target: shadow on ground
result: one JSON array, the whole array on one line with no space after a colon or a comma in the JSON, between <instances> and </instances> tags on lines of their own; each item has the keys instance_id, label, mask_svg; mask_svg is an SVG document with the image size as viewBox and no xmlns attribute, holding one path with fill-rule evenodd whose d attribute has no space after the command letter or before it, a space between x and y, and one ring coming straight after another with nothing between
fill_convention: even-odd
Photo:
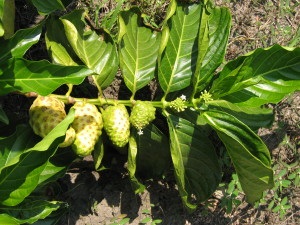
<instances>
[{"instance_id":1,"label":"shadow on ground","mask_svg":"<svg viewBox=\"0 0 300 225\"><path fill-rule=\"evenodd\" d=\"M162 225L203 224L226 224L230 221L221 214L205 216L199 216L199 211L193 214L188 214L182 205L180 197L173 180L165 181L148 181L144 183L147 189L143 194L137 195L132 191L131 185L128 176L119 172L108 170L99 172L93 171L93 161L83 161L76 164L76 168L72 168L64 177L58 181L62 189L60 200L67 202L69 206L67 212L61 219L58 225L110 224L114 221L119 221L123 218L130 218L130 224L139 224L143 219L148 218L153 220L158 219L162 220Z\"/></svg>"}]
</instances>

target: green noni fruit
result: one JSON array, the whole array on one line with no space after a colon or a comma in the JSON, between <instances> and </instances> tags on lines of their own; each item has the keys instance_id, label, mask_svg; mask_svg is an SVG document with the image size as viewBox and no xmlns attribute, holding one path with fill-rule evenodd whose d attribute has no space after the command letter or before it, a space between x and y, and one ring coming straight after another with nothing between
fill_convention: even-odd
<instances>
[{"instance_id":1,"label":"green noni fruit","mask_svg":"<svg viewBox=\"0 0 300 225\"><path fill-rule=\"evenodd\" d=\"M141 130L146 127L149 123L155 119L155 113L156 109L151 103L151 102L146 101L142 101L138 100L133 107L130 116L130 122L136 129Z\"/></svg>"},{"instance_id":2,"label":"green noni fruit","mask_svg":"<svg viewBox=\"0 0 300 225\"><path fill-rule=\"evenodd\" d=\"M29 110L29 123L33 130L35 134L40 135L38 136L44 137L62 121L66 118L65 106L63 102L53 97L47 96L38 96L34 101ZM65 141L58 146L62 147L66 147L71 145L75 138L75 134L71 128L67 131Z\"/></svg>"},{"instance_id":3,"label":"green noni fruit","mask_svg":"<svg viewBox=\"0 0 300 225\"><path fill-rule=\"evenodd\" d=\"M76 109L75 110L75 117L72 126L75 130L76 134L75 140L72 145L72 148L76 154L83 157L91 154L94 149L94 147L100 136L102 132L103 125L101 113L100 113L95 105L89 103L81 102L76 102L72 108Z\"/></svg>"},{"instance_id":4,"label":"green noni fruit","mask_svg":"<svg viewBox=\"0 0 300 225\"><path fill-rule=\"evenodd\" d=\"M121 105L108 106L104 111L102 114L103 118L103 122L104 128L108 136L114 145L121 148L125 146L128 142L130 134L130 128L129 115L125 106L120 104Z\"/></svg>"}]
</instances>

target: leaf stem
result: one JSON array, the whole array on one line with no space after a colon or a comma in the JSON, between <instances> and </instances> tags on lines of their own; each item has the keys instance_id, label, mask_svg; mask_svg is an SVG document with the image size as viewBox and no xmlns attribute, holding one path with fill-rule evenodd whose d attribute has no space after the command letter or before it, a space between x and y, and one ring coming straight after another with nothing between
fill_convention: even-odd
<instances>
[{"instance_id":1,"label":"leaf stem","mask_svg":"<svg viewBox=\"0 0 300 225\"><path fill-rule=\"evenodd\" d=\"M73 84L67 84L68 88L68 90L66 94L65 94L68 98L70 96L73 89Z\"/></svg>"}]
</instances>

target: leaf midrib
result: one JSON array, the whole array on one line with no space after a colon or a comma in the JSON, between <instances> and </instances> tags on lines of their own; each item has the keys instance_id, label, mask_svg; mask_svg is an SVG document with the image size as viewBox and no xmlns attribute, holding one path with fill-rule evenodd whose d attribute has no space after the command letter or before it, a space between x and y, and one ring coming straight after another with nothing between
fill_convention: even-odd
<instances>
[{"instance_id":1,"label":"leaf midrib","mask_svg":"<svg viewBox=\"0 0 300 225\"><path fill-rule=\"evenodd\" d=\"M185 24L186 18L188 16L184 16L182 24L183 24L180 35L179 41L179 45L178 50L176 56L176 58L172 72L171 77L167 86L167 89L165 93L165 97L170 91L170 89L173 82L174 76L175 70L176 72L175 68L177 68L179 59L179 53L181 52L182 44L182 38L184 31L186 28ZM172 43L172 38L171 41Z\"/></svg>"}]
</instances>

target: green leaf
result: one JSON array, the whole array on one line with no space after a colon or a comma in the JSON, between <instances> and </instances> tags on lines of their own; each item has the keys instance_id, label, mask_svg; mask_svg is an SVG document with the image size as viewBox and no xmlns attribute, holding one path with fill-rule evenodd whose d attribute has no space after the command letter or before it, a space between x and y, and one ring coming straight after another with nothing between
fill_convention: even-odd
<instances>
[{"instance_id":1,"label":"green leaf","mask_svg":"<svg viewBox=\"0 0 300 225\"><path fill-rule=\"evenodd\" d=\"M118 59L117 48L111 37L106 33L104 33L100 36L94 31L85 32L85 25L82 19L84 16L84 10L74 10L74 11L62 17L61 18L63 24L65 29L66 35L71 46L77 55L85 65L95 73L94 79L100 87L105 87L110 85L115 76L118 69Z\"/></svg>"},{"instance_id":2,"label":"green leaf","mask_svg":"<svg viewBox=\"0 0 300 225\"><path fill-rule=\"evenodd\" d=\"M134 95L137 91L145 86L154 78L154 74L156 66L156 62L158 55L158 51L160 38L160 34L152 31L152 30L141 25L141 18L139 14L133 10L122 12L119 17L119 25L122 32L122 38L119 43L120 47L119 49L120 55L120 68L126 85L133 94Z\"/></svg>"},{"instance_id":3,"label":"green leaf","mask_svg":"<svg viewBox=\"0 0 300 225\"><path fill-rule=\"evenodd\" d=\"M271 168L271 160L269 152L266 146L263 142L251 129L231 115L225 112L219 111L207 111L202 113L202 117L208 122L217 133L220 138L226 147L227 150L236 170L242 187L247 197L248 202L253 203L261 198L263 191L273 187L273 172Z\"/></svg>"},{"instance_id":4,"label":"green leaf","mask_svg":"<svg viewBox=\"0 0 300 225\"><path fill-rule=\"evenodd\" d=\"M200 127L182 118L168 114L166 114L170 133L171 153L175 174L180 195L186 207L190 210L194 210L196 207L195 202L190 199L193 194L196 197L197 203L205 200L215 191L219 184L221 177L221 172L216 153L214 147L206 135L208 135Z\"/></svg>"},{"instance_id":5,"label":"green leaf","mask_svg":"<svg viewBox=\"0 0 300 225\"><path fill-rule=\"evenodd\" d=\"M55 90L60 86L67 83L80 84L84 79L84 78L93 72L83 66L66 66L56 65L52 64L45 60L39 61L31 61L19 58L14 58L9 60L6 65L2 64L3 70L0 69L0 95L4 95L11 92L15 91L26 92L35 92L41 95L47 95L51 93Z\"/></svg>"},{"instance_id":6,"label":"green leaf","mask_svg":"<svg viewBox=\"0 0 300 225\"><path fill-rule=\"evenodd\" d=\"M210 91L214 99L222 98L239 105L245 105L254 107L269 103L277 103L281 100L288 94L300 89L300 48L290 49L292 48L285 48L275 44L273 47L262 49L258 49L248 54L230 62L225 66L219 77L214 82Z\"/></svg>"},{"instance_id":7,"label":"green leaf","mask_svg":"<svg viewBox=\"0 0 300 225\"><path fill-rule=\"evenodd\" d=\"M274 116L273 111L272 109L263 108L259 107L243 106L236 105L230 102L223 100L213 100L215 101L211 101L207 102L207 105L210 110L224 111L232 115L242 122L248 126L253 130L257 130L262 127L267 127L271 126L274 120Z\"/></svg>"},{"instance_id":8,"label":"green leaf","mask_svg":"<svg viewBox=\"0 0 300 225\"><path fill-rule=\"evenodd\" d=\"M1 104L0 107L0 122L5 124L8 125L9 124L9 120L4 110L3 111Z\"/></svg>"},{"instance_id":9,"label":"green leaf","mask_svg":"<svg viewBox=\"0 0 300 225\"><path fill-rule=\"evenodd\" d=\"M14 34L14 30L15 26L14 27L15 19L15 1L13 0L1 0L0 3L0 37L3 36L5 40L6 39L10 38Z\"/></svg>"},{"instance_id":10,"label":"green leaf","mask_svg":"<svg viewBox=\"0 0 300 225\"><path fill-rule=\"evenodd\" d=\"M65 8L61 0L30 0L35 7L36 7L39 12L39 13L44 14L49 14L57 10L64 10Z\"/></svg>"},{"instance_id":11,"label":"green leaf","mask_svg":"<svg viewBox=\"0 0 300 225\"><path fill-rule=\"evenodd\" d=\"M41 24L34 27L25 29L18 30L14 35L13 37L7 40L2 40L0 43L0 62L4 62L13 57L17 58L22 57L31 46L38 42L39 39L42 31L42 24Z\"/></svg>"},{"instance_id":12,"label":"green leaf","mask_svg":"<svg viewBox=\"0 0 300 225\"><path fill-rule=\"evenodd\" d=\"M207 10L203 10L202 13L200 24L198 43L198 53L196 69L193 79L194 90L195 94L201 91L208 85L210 81L213 77L213 74L219 65L223 62L227 43L230 30L231 21L231 17L229 9L225 8L218 8L220 7L211 8L207 5Z\"/></svg>"},{"instance_id":13,"label":"green leaf","mask_svg":"<svg viewBox=\"0 0 300 225\"><path fill-rule=\"evenodd\" d=\"M32 145L31 139L26 134L21 140L20 138L15 140L10 139L11 143L9 143L7 139L3 139L12 146L23 152L17 156L18 159L8 165L6 163L1 167L0 180L0 201L1 205L14 206L21 202L35 189L38 184L40 177L48 163L49 158L54 154L59 144L64 140L66 131L74 118L74 110L71 110L66 118L51 131L48 135L35 145L32 147L28 148L28 145ZM5 157L9 158L9 154Z\"/></svg>"},{"instance_id":14,"label":"green leaf","mask_svg":"<svg viewBox=\"0 0 300 225\"><path fill-rule=\"evenodd\" d=\"M8 137L7 137L0 139L0 151L1 155L0 160L0 173L4 168L15 164L19 162L20 157L25 149L33 147L38 141L32 130L29 126L23 125L19 125L16 129L15 133Z\"/></svg>"},{"instance_id":15,"label":"green leaf","mask_svg":"<svg viewBox=\"0 0 300 225\"><path fill-rule=\"evenodd\" d=\"M102 140L102 136L100 136L99 139L96 144L94 148L93 154L93 158L96 171L97 170L100 168L104 155L104 145Z\"/></svg>"},{"instance_id":16,"label":"green leaf","mask_svg":"<svg viewBox=\"0 0 300 225\"><path fill-rule=\"evenodd\" d=\"M39 220L41 220L45 218L58 209L63 203L55 201L34 200L34 199L29 198L19 205L14 207L6 207L2 206L0 209L0 219L1 223L7 225L12 224L16 224L16 225L28 223L31 224Z\"/></svg>"},{"instance_id":17,"label":"green leaf","mask_svg":"<svg viewBox=\"0 0 300 225\"><path fill-rule=\"evenodd\" d=\"M114 10L111 11L106 14L108 16L103 17L102 21L101 22L101 27L105 28L107 30L112 30L118 19L118 16L121 10L122 10L123 4L126 1L124 0L120 0L116 2L116 6L115 6Z\"/></svg>"},{"instance_id":18,"label":"green leaf","mask_svg":"<svg viewBox=\"0 0 300 225\"><path fill-rule=\"evenodd\" d=\"M169 170L171 163L170 150L169 141L167 137L152 123L146 127L142 130L143 134L138 136L136 128L131 131L134 133L136 139L138 151L136 157L136 172L137 176L143 179L150 179L152 178L161 177L168 168Z\"/></svg>"},{"instance_id":19,"label":"green leaf","mask_svg":"<svg viewBox=\"0 0 300 225\"><path fill-rule=\"evenodd\" d=\"M178 5L176 11L170 19L168 20L167 25L163 30L162 39L162 43L160 49L160 54L158 64L158 75L159 83L165 94L179 90L181 90L190 85L192 76L195 71L197 55L198 54L197 43L197 37L199 28L200 16L204 6L201 4L195 4L191 5Z\"/></svg>"},{"instance_id":20,"label":"green leaf","mask_svg":"<svg viewBox=\"0 0 300 225\"><path fill-rule=\"evenodd\" d=\"M4 30L2 19L3 18L3 14L4 2L6 0L0 0L0 37L2 37L3 36L5 31Z\"/></svg>"},{"instance_id":21,"label":"green leaf","mask_svg":"<svg viewBox=\"0 0 300 225\"><path fill-rule=\"evenodd\" d=\"M137 142L136 139L132 133L131 134L129 138L128 158L127 163L127 167L129 174L131 182L131 185L135 193L140 193L144 191L145 187L142 183L139 182L135 175L136 171L136 158L138 150Z\"/></svg>"},{"instance_id":22,"label":"green leaf","mask_svg":"<svg viewBox=\"0 0 300 225\"><path fill-rule=\"evenodd\" d=\"M47 20L46 27L45 39L48 52L51 58L53 63L57 64L70 66L73 65L77 65L77 62L78 58L70 45L66 36L65 32L61 32L65 29L64 28L62 21L58 18L54 16L52 16Z\"/></svg>"},{"instance_id":23,"label":"green leaf","mask_svg":"<svg viewBox=\"0 0 300 225\"><path fill-rule=\"evenodd\" d=\"M167 23L170 18L172 17L176 10L177 6L177 1L175 0L171 0L167 8L166 13L164 19L161 24L161 28L162 27L166 26Z\"/></svg>"},{"instance_id":24,"label":"green leaf","mask_svg":"<svg viewBox=\"0 0 300 225\"><path fill-rule=\"evenodd\" d=\"M55 181L59 178L64 176L70 164L77 158L75 154L73 152L70 147L68 148L62 148L58 149L54 155L50 158L46 165L44 169L41 173L39 177L38 186L42 186L50 182Z\"/></svg>"}]
</instances>

